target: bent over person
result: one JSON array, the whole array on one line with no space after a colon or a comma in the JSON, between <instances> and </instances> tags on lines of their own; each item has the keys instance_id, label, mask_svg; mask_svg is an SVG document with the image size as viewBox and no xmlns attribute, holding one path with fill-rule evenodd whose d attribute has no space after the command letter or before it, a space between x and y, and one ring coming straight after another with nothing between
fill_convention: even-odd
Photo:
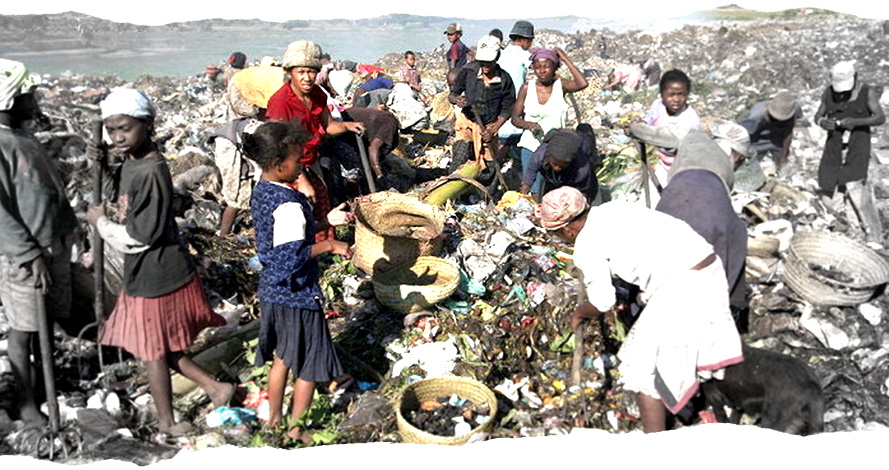
<instances>
[{"instance_id":1,"label":"bent over person","mask_svg":"<svg viewBox=\"0 0 889 470\"><path fill-rule=\"evenodd\" d=\"M574 262L581 272L587 300L579 303L571 318L572 329L586 320L601 316L615 305L616 297L612 275L640 287L642 300L646 302L646 307L632 327L618 355L625 390L635 392L644 430L648 433L666 430L666 412L675 413L682 409L698 389L699 381L728 366L742 361L741 342L730 313L726 276L721 262L711 246L686 223L669 215L649 209L642 205L616 201L590 208L581 192L572 187L564 186L544 195L540 208L541 224L545 229L555 232L575 247ZM669 250L650 242L651 232L673 243ZM630 219L649 230L617 230Z\"/></svg>"}]
</instances>

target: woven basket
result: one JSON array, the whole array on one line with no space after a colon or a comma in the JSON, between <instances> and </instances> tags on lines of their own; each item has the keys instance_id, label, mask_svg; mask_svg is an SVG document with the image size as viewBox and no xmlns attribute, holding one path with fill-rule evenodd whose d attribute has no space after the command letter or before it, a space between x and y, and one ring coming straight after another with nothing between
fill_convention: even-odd
<instances>
[{"instance_id":1,"label":"woven basket","mask_svg":"<svg viewBox=\"0 0 889 470\"><path fill-rule=\"evenodd\" d=\"M451 261L441 258L429 256L421 256L411 263L396 264L384 270L378 270L372 277L375 295L380 303L402 313L409 313L425 309L450 296L457 288L459 281L459 267Z\"/></svg>"},{"instance_id":2,"label":"woven basket","mask_svg":"<svg viewBox=\"0 0 889 470\"><path fill-rule=\"evenodd\" d=\"M355 212L356 219L355 248L352 258L352 264L372 276L377 268L415 261L418 257L437 254L441 248L444 223L443 213L436 207L422 202L414 196L390 192L379 192L360 198L356 205Z\"/></svg>"},{"instance_id":3,"label":"woven basket","mask_svg":"<svg viewBox=\"0 0 889 470\"><path fill-rule=\"evenodd\" d=\"M424 379L408 385L397 397L395 406L399 432L404 442L411 443L447 445L461 445L473 440L486 438L494 426L494 418L497 412L497 400L493 392L483 384L471 378L453 376ZM421 430L415 427L406 420L404 415L411 410L417 410L422 402L428 400L434 400L454 394L467 399L477 405L487 403L490 409L489 420L483 424L474 428L470 432L460 436L439 436Z\"/></svg>"},{"instance_id":4,"label":"woven basket","mask_svg":"<svg viewBox=\"0 0 889 470\"><path fill-rule=\"evenodd\" d=\"M784 281L806 300L814 304L823 305L857 305L870 299L874 294L878 286L889 281L889 263L873 250L842 235L831 233L809 232L795 233L785 254ZM812 269L812 265L828 267L850 278L850 282L840 282Z\"/></svg>"}]
</instances>

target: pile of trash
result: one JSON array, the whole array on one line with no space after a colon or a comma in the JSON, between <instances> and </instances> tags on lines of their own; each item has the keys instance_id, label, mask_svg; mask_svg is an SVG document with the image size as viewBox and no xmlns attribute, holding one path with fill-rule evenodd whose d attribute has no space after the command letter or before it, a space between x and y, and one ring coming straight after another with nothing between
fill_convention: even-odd
<instances>
[{"instance_id":1,"label":"pile of trash","mask_svg":"<svg viewBox=\"0 0 889 470\"><path fill-rule=\"evenodd\" d=\"M452 374L472 377L496 392L498 404L492 438L562 434L580 426L622 432L642 429L634 399L621 389L615 354L626 332L620 320L608 316L575 336L567 321L581 288L571 262L571 250L535 226L533 201L511 192L491 197L470 187L467 193L443 205L445 219L440 255L460 267L460 283L452 296L430 308L405 314L388 309L375 298L371 277L343 259L325 259L322 284L331 332L341 360L352 378L323 389L310 422L324 429L315 443L400 441L391 404L406 385L418 379ZM693 78L691 103L705 121L742 118L751 104L785 88L796 93L806 118L796 125L790 166L757 192L735 193L733 203L747 224L751 247L746 276L751 303L748 343L801 358L815 369L826 393L825 431L844 431L889 427L889 325L882 317L888 303L880 288L869 301L854 305L822 305L808 301L785 282L786 253L796 232L831 232L861 241L860 227L843 211L824 207L816 196L814 178L826 133L811 122L834 61L856 59L860 79L879 86L889 79L884 62L889 44L881 23L838 15L801 16L776 20L728 23L718 27L687 27L667 34L592 32L569 34L540 30L534 46L562 47L591 81L591 86L575 95L575 118L593 125L605 164L599 178L613 198L640 199L640 159L626 129L641 118L657 93L656 86L629 93L602 89L604 69L645 56L659 60L663 69L682 68ZM255 312L258 272L249 213L240 216L230 237L216 237L221 207L219 178L206 137L226 120L220 87L206 80L145 77L128 84L113 77L45 76L38 93L47 121L39 124L37 135L56 159L68 184L68 195L82 221L91 198L90 165L83 154L91 123L99 117L97 102L101 94L117 86L135 86L149 93L157 107L156 138L170 162L176 186L190 194L194 203L179 219L184 240L195 257L215 309L227 318L228 325L205 333L189 353L213 373L242 385L244 408L211 411L199 388L180 377L174 378L175 408L182 417L203 425L204 434L174 442L153 442L153 409L140 365L117 351L101 350L81 328L93 320L88 236L79 246L75 267L75 311L82 321L55 334L57 377L64 418L84 427L84 460L107 458L129 448L140 463L171 456L178 447L199 448L224 444L294 446L260 425L268 403L259 374L251 366L258 325ZM0 453L31 453L34 433L8 419L14 394L4 342L0 341ZM406 134L394 157L406 168L447 168L452 153L449 141L424 143ZM424 86L444 92L444 64L439 54L419 53ZM874 182L879 211L886 219L889 178L886 168L873 163L869 180ZM875 151L881 162L888 155L884 129L877 129ZM380 65L394 69L398 54L381 59ZM119 289L112 276L105 280L108 293ZM354 227L339 234L345 240L355 240ZM0 317L0 338L7 327Z\"/></svg>"}]
</instances>

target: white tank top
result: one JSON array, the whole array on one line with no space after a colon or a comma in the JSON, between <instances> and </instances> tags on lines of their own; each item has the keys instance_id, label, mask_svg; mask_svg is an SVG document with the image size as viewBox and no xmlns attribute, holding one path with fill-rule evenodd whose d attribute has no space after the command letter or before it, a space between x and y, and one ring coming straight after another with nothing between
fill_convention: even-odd
<instances>
[{"instance_id":1,"label":"white tank top","mask_svg":"<svg viewBox=\"0 0 889 470\"><path fill-rule=\"evenodd\" d=\"M538 100L536 88L536 80L529 80L524 105L524 120L539 123L544 134L550 130L564 127L567 117L568 104L565 100L561 79L557 78L554 82L551 95L547 102L542 104ZM540 144L531 131L526 129L523 132L518 145L533 152L538 148Z\"/></svg>"}]
</instances>

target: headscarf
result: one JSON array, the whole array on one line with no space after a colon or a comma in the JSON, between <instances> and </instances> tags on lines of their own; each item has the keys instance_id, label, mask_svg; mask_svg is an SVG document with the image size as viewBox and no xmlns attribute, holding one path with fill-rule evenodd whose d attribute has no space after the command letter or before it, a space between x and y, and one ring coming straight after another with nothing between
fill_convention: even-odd
<instances>
[{"instance_id":1,"label":"headscarf","mask_svg":"<svg viewBox=\"0 0 889 470\"><path fill-rule=\"evenodd\" d=\"M533 62L538 59L550 59L554 64L556 70L560 67L561 63L557 53L553 49L538 48L534 48L531 52L530 60Z\"/></svg>"},{"instance_id":2,"label":"headscarf","mask_svg":"<svg viewBox=\"0 0 889 470\"><path fill-rule=\"evenodd\" d=\"M149 97L141 90L130 88L117 88L110 93L100 104L102 119L119 114L127 115L137 119L154 118L156 114Z\"/></svg>"},{"instance_id":3,"label":"headscarf","mask_svg":"<svg viewBox=\"0 0 889 470\"><path fill-rule=\"evenodd\" d=\"M547 144L544 155L547 158L553 158L558 161L565 162L571 162L574 158L581 146L582 141L580 137L573 131L565 129L552 129L544 136L543 143Z\"/></svg>"},{"instance_id":4,"label":"headscarf","mask_svg":"<svg viewBox=\"0 0 889 470\"><path fill-rule=\"evenodd\" d=\"M721 121L711 125L711 133L714 139L727 154L734 151L747 158L751 158L757 153L750 145L750 137L748 131L744 127L739 124L727 121Z\"/></svg>"},{"instance_id":5,"label":"headscarf","mask_svg":"<svg viewBox=\"0 0 889 470\"><path fill-rule=\"evenodd\" d=\"M543 228L552 231L560 229L567 225L586 210L589 206L585 196L576 188L569 186L562 186L545 194L539 207L539 217Z\"/></svg>"},{"instance_id":6,"label":"headscarf","mask_svg":"<svg viewBox=\"0 0 889 470\"><path fill-rule=\"evenodd\" d=\"M32 93L36 87L36 83L29 74L27 68L23 63L6 59L0 59L0 111L6 111L12 108L15 97L23 94Z\"/></svg>"}]
</instances>

